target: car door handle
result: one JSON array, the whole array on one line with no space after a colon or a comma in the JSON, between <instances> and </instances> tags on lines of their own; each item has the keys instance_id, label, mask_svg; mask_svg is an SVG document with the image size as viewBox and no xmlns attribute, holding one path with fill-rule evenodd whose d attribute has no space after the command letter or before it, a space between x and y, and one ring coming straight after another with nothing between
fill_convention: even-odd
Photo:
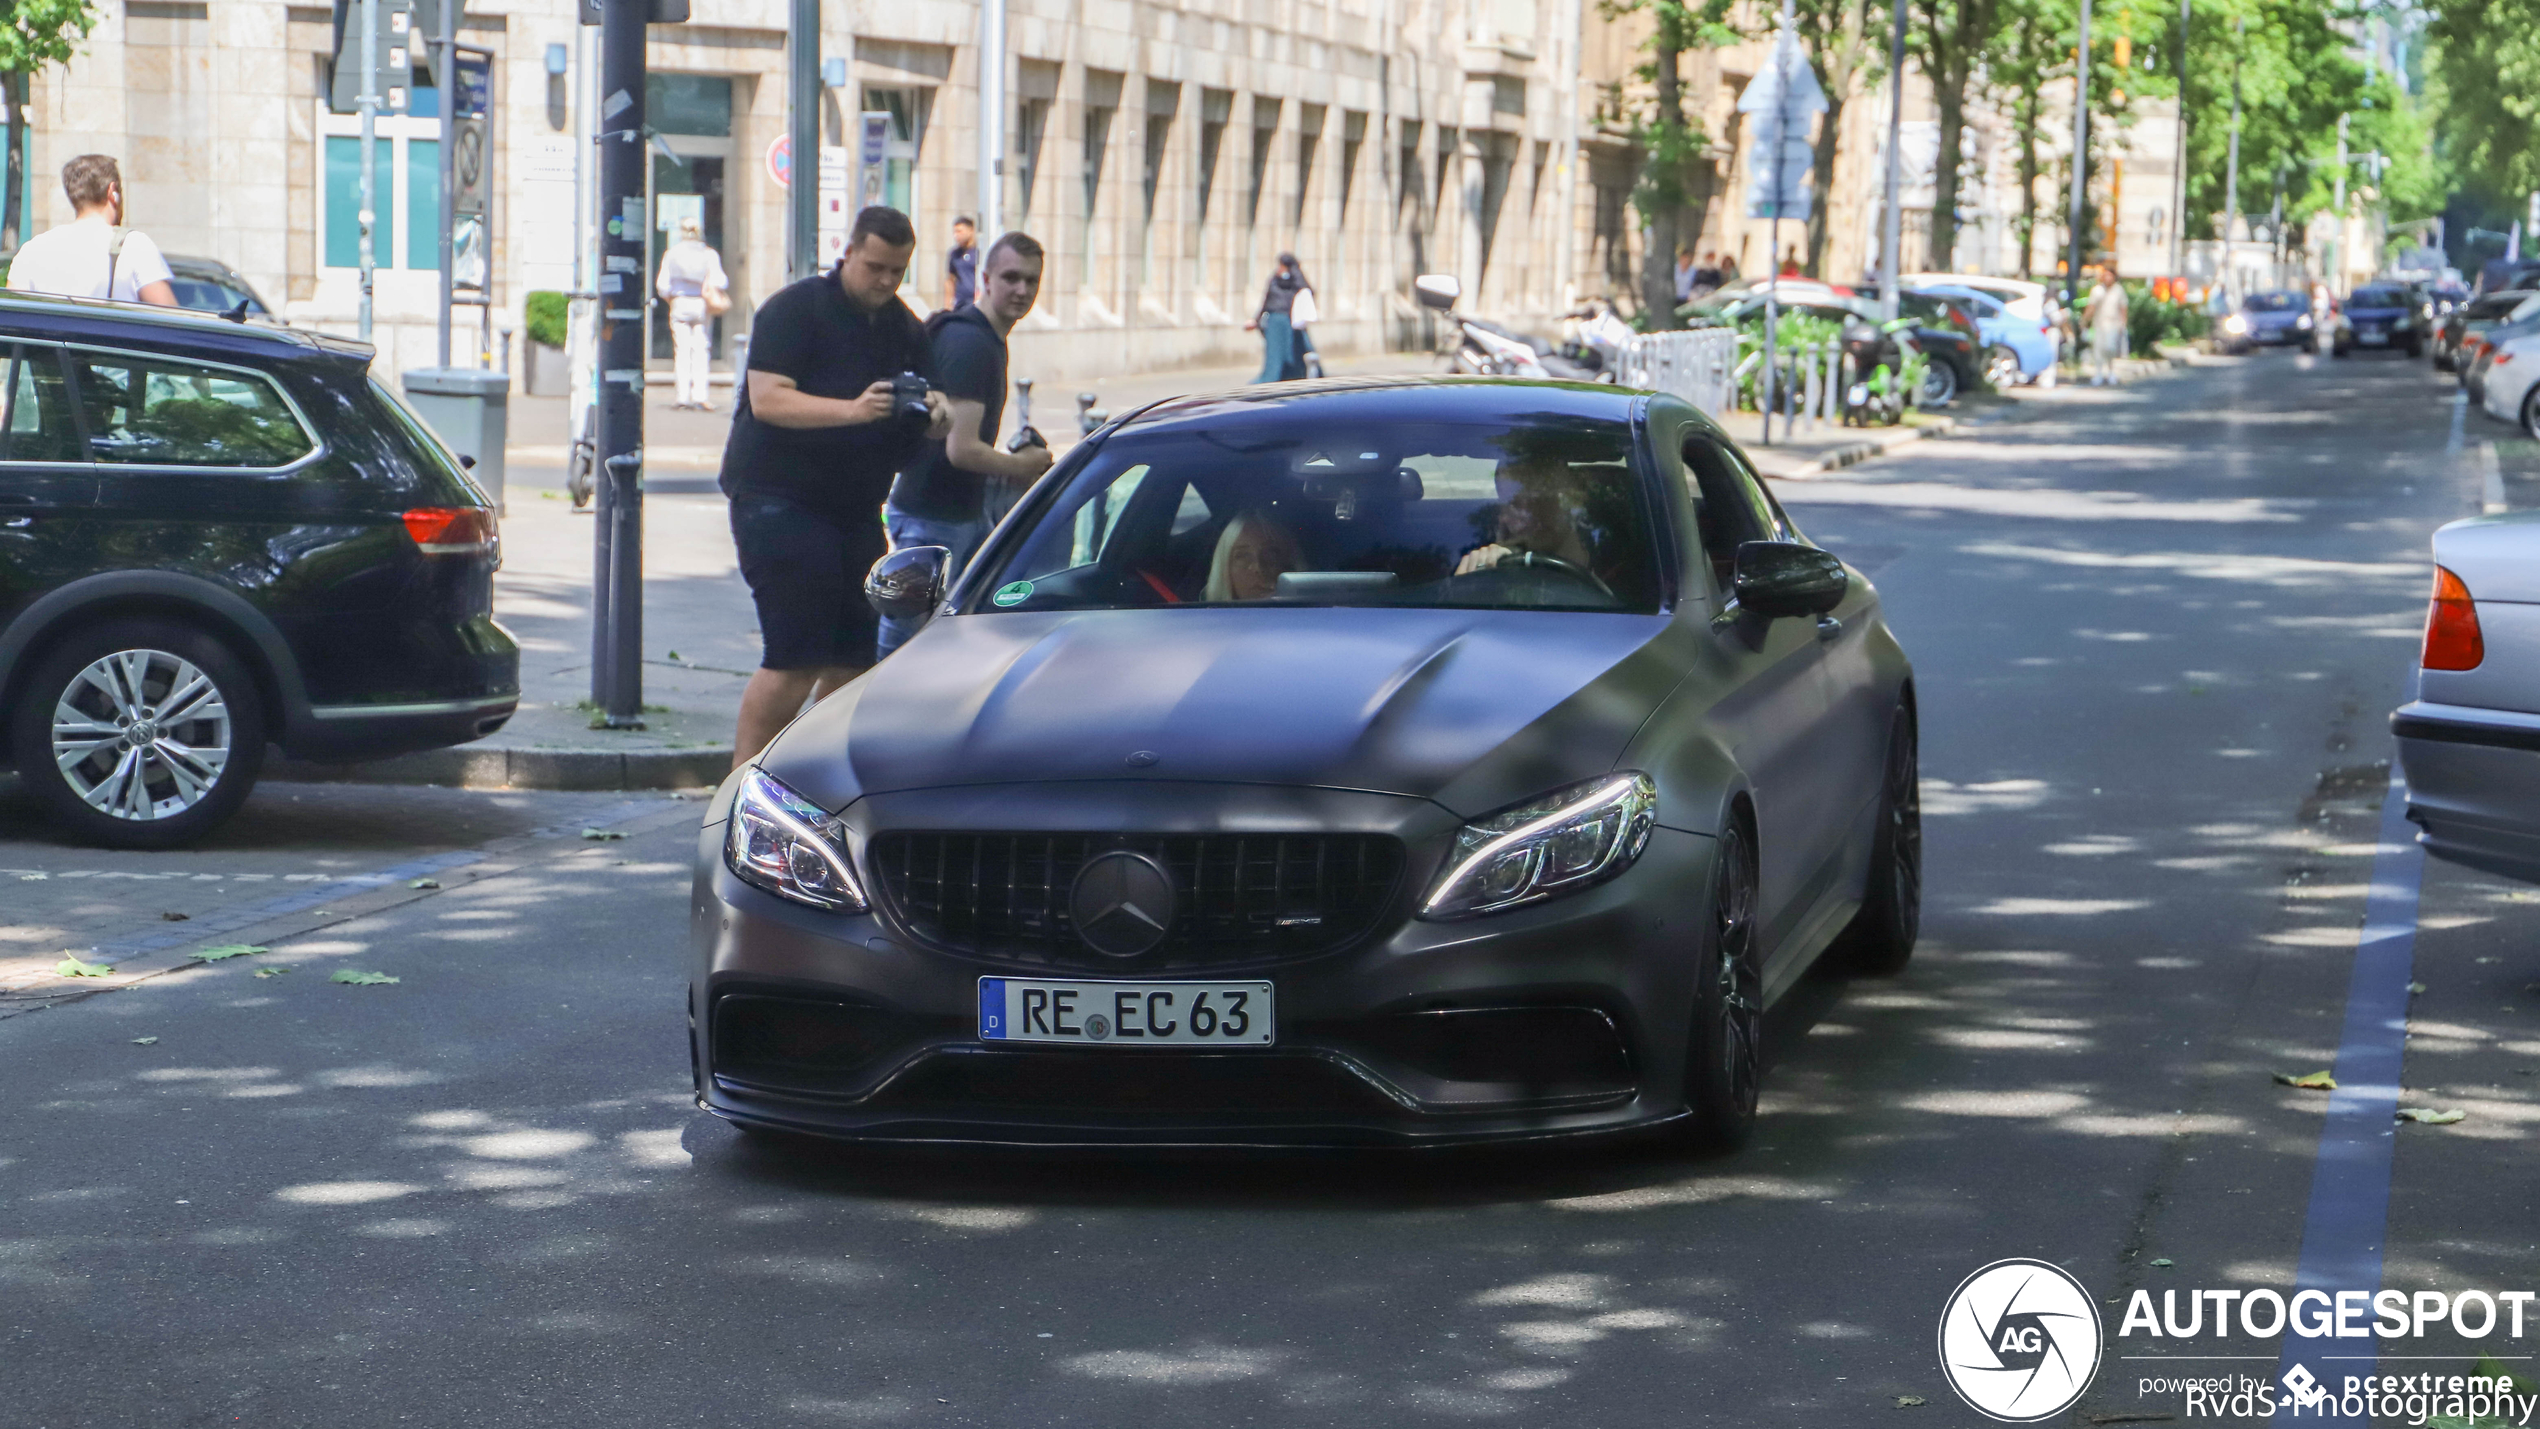
<instances>
[{"instance_id":1,"label":"car door handle","mask_svg":"<svg viewBox=\"0 0 2540 1429\"><path fill-rule=\"evenodd\" d=\"M1816 628L1817 636L1820 641L1831 641L1843 632L1843 624L1839 619L1830 615L1822 615L1817 619Z\"/></svg>"}]
</instances>

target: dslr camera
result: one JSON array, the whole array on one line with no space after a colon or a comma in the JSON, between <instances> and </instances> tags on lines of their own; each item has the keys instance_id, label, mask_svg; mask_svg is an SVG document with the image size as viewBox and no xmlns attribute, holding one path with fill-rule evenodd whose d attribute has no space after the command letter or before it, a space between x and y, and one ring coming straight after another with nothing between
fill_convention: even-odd
<instances>
[{"instance_id":1,"label":"dslr camera","mask_svg":"<svg viewBox=\"0 0 2540 1429\"><path fill-rule=\"evenodd\" d=\"M894 419L924 425L932 421L927 399L931 388L926 379L912 372L904 371L891 380Z\"/></svg>"}]
</instances>

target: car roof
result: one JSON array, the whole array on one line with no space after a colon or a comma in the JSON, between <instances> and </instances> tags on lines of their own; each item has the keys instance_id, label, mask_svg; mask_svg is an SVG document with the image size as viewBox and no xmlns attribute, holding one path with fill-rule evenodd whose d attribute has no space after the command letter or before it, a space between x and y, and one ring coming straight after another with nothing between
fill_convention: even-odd
<instances>
[{"instance_id":1,"label":"car roof","mask_svg":"<svg viewBox=\"0 0 2540 1429\"><path fill-rule=\"evenodd\" d=\"M1204 429L1212 432L1283 425L1298 420L1472 422L1546 416L1627 421L1647 392L1608 384L1483 377L1340 378L1261 384L1220 392L1184 395L1152 404L1124 418L1120 430L1153 433Z\"/></svg>"},{"instance_id":2,"label":"car roof","mask_svg":"<svg viewBox=\"0 0 2540 1429\"><path fill-rule=\"evenodd\" d=\"M371 345L329 335L264 323L235 323L220 315L187 309L12 291L0 294L0 331L12 336L125 344L147 348L181 348L189 352L279 360L329 358L368 364L375 350Z\"/></svg>"}]
</instances>

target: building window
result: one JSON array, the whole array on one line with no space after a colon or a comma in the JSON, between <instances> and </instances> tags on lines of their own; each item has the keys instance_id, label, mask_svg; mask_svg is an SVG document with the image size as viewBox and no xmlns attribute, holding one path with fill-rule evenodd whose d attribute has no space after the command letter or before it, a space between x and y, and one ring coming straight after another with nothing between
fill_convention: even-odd
<instances>
[{"instance_id":1,"label":"building window","mask_svg":"<svg viewBox=\"0 0 2540 1429\"><path fill-rule=\"evenodd\" d=\"M1199 269L1198 280L1204 289L1215 281L1210 262L1209 229L1214 183L1224 136L1231 114L1232 92L1224 90L1203 89L1195 190L1196 195L1195 222Z\"/></svg>"},{"instance_id":2,"label":"building window","mask_svg":"<svg viewBox=\"0 0 2540 1429\"><path fill-rule=\"evenodd\" d=\"M429 109L437 112L433 90L415 90L412 112L405 116L382 116L375 120L373 253L376 268L437 270L439 265L440 183L439 118L421 116ZM324 201L320 209L322 263L327 268L358 269L360 244L360 145L358 117L327 115L322 126Z\"/></svg>"},{"instance_id":3,"label":"building window","mask_svg":"<svg viewBox=\"0 0 2540 1429\"><path fill-rule=\"evenodd\" d=\"M1088 70L1085 75L1086 91L1081 135L1082 243L1084 282L1089 289L1097 284L1097 219L1102 178L1112 125L1117 115L1123 77L1119 73Z\"/></svg>"},{"instance_id":4,"label":"building window","mask_svg":"<svg viewBox=\"0 0 2540 1429\"><path fill-rule=\"evenodd\" d=\"M733 106L733 82L729 77L657 72L646 77L646 125L659 133L720 137L730 137Z\"/></svg>"},{"instance_id":5,"label":"building window","mask_svg":"<svg viewBox=\"0 0 2540 1429\"><path fill-rule=\"evenodd\" d=\"M1326 107L1314 104L1301 104L1297 140L1297 186L1294 201L1293 225L1301 229L1304 225L1313 172L1319 153Z\"/></svg>"},{"instance_id":6,"label":"building window","mask_svg":"<svg viewBox=\"0 0 2540 1429\"><path fill-rule=\"evenodd\" d=\"M1141 259L1141 286L1152 286L1154 279L1152 230L1162 174L1169 151L1170 136L1180 94L1179 84L1149 79L1145 86L1147 113L1143 148L1142 192L1143 196L1140 237Z\"/></svg>"},{"instance_id":7,"label":"building window","mask_svg":"<svg viewBox=\"0 0 2540 1429\"><path fill-rule=\"evenodd\" d=\"M1250 161L1250 180L1244 217L1247 225L1257 224L1259 207L1266 187L1266 178L1274 147L1275 137L1283 100L1255 96L1252 107L1253 140Z\"/></svg>"},{"instance_id":8,"label":"building window","mask_svg":"<svg viewBox=\"0 0 2540 1429\"><path fill-rule=\"evenodd\" d=\"M1019 202L1015 227L1026 227L1033 209L1043 145L1058 84L1059 65L1022 59L1018 64L1018 97L1016 147L1016 170Z\"/></svg>"},{"instance_id":9,"label":"building window","mask_svg":"<svg viewBox=\"0 0 2540 1429\"><path fill-rule=\"evenodd\" d=\"M920 153L934 94L933 87L884 88L868 86L863 90L863 109L868 112L887 112L891 117L891 131L885 145L885 159L881 203L913 216L916 212L916 181Z\"/></svg>"}]
</instances>

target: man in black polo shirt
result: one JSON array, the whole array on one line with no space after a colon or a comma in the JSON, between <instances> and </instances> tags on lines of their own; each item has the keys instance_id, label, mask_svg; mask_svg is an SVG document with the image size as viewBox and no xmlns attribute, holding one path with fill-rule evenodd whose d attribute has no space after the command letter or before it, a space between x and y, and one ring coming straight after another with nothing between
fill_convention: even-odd
<instances>
[{"instance_id":1,"label":"man in black polo shirt","mask_svg":"<svg viewBox=\"0 0 2540 1429\"><path fill-rule=\"evenodd\" d=\"M950 552L948 575L956 575L978 548L989 526L985 513L988 482L994 481L1015 492L1047 471L1053 459L1046 445L1034 444L1012 453L997 448L1008 381L1007 336L1035 304L1044 264L1043 246L1026 234L1011 231L992 243L981 266L981 283L975 303L930 320L929 329L938 390L949 402L955 417L943 442L929 441L920 460L902 472L892 489L884 520L894 549L937 544ZM886 656L914 632L915 625L884 618L877 651Z\"/></svg>"},{"instance_id":2,"label":"man in black polo shirt","mask_svg":"<svg viewBox=\"0 0 2540 1429\"><path fill-rule=\"evenodd\" d=\"M760 306L752 326L748 377L741 390L720 474L742 571L756 602L764 644L762 663L743 693L735 742L735 768L756 756L814 695L825 696L874 663L877 617L862 593L864 575L888 548L879 512L895 472L950 427L951 410L940 394L929 394L926 420L896 413L891 380L904 371L931 379L933 368L923 327L896 294L913 256L916 235L906 215L878 205L858 213L844 254L832 271L793 282Z\"/></svg>"}]
</instances>

